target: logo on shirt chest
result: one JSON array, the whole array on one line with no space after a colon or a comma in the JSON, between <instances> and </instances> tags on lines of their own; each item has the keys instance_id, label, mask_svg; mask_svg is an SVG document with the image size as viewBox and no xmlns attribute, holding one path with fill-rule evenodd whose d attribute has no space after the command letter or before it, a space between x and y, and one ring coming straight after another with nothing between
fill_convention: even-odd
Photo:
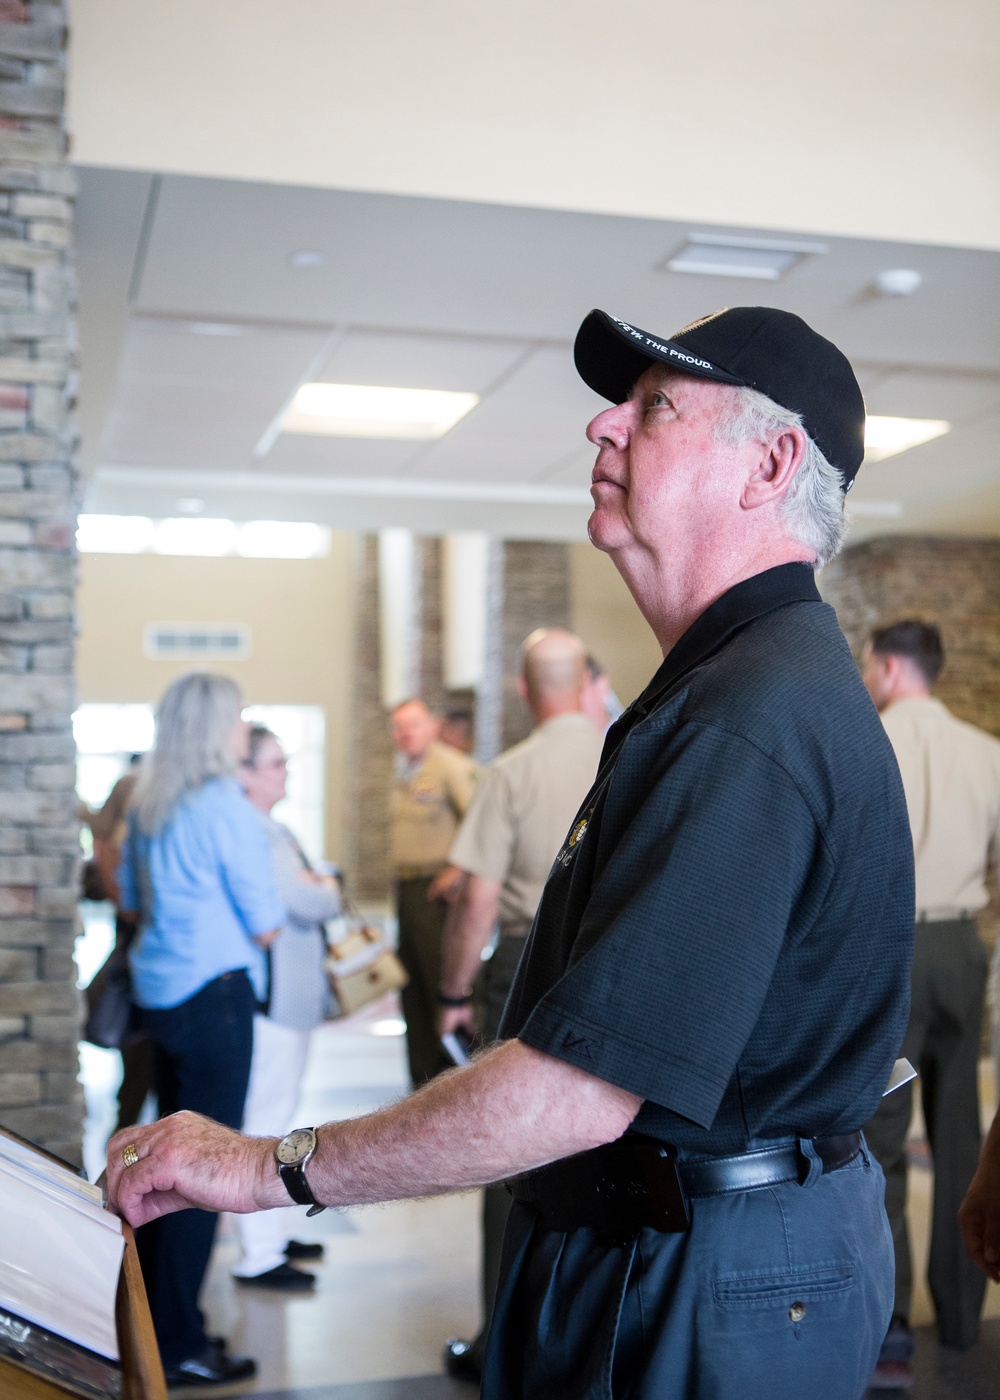
<instances>
[{"instance_id":1,"label":"logo on shirt chest","mask_svg":"<svg viewBox=\"0 0 1000 1400\"><path fill-rule=\"evenodd\" d=\"M579 820L572 829L566 844L557 857L557 861L565 867L569 864L579 844L582 840L587 830L589 819L589 815Z\"/></svg>"}]
</instances>

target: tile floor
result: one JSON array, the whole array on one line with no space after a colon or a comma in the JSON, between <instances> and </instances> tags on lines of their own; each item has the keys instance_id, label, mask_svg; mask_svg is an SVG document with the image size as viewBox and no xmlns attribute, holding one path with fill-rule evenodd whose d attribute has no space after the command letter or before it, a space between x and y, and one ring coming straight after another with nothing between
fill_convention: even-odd
<instances>
[{"instance_id":1,"label":"tile floor","mask_svg":"<svg viewBox=\"0 0 1000 1400\"><path fill-rule=\"evenodd\" d=\"M265 1400L474 1400L475 1390L440 1374L440 1349L446 1336L472 1336L478 1323L478 1195L328 1213L310 1219L296 1212L296 1237L324 1242L315 1295L289 1297L237 1289L228 1275L239 1249L230 1220L223 1219L203 1300L213 1331L229 1336L235 1350L257 1357L260 1370L255 1382L229 1392ZM327 1121L369 1111L404 1093L406 1085L401 1028L395 1006L385 1003L347 1022L329 1024L316 1033L304 1088L301 1121ZM917 1329L916 1385L908 1394L915 1400L992 1400L1000 1393L1000 1289L990 1284L981 1344L964 1356L943 1352L934 1341L929 1297L921 1284L915 1297L914 1322ZM84 1047L84 1075L89 1111L85 1149L89 1171L100 1168L102 1144L111 1126L118 1055ZM911 1170L911 1219L916 1257L925 1256L931 1172L916 1166ZM984 1064L983 1103L992 1102L993 1084ZM191 1400L220 1391L185 1390Z\"/></svg>"}]
</instances>

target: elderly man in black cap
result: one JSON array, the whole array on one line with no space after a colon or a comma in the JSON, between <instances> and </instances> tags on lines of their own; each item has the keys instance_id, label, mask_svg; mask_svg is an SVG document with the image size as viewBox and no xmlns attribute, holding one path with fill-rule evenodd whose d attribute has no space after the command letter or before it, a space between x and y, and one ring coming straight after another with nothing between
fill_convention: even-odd
<instances>
[{"instance_id":1,"label":"elderly man in black cap","mask_svg":"<svg viewBox=\"0 0 1000 1400\"><path fill-rule=\"evenodd\" d=\"M913 918L912 850L902 787L890 747L832 612L818 597L812 570L837 552L843 529L843 500L863 457L864 402L846 357L793 314L766 308L731 308L663 339L596 311L583 321L575 361L586 383L612 401L587 430L596 447L590 539L610 554L661 646L664 662L646 689L609 731L599 773L556 857L506 1009L499 1046L392 1107L368 1117L254 1142L190 1114L115 1136L108 1147L111 1199L136 1224L187 1204L242 1212L300 1201L321 1207L426 1195L506 1180L514 1199L482 1388L487 1400L597 1396L858 1400L891 1317L893 1266L881 1175L859 1132L881 1098L906 1024Z\"/></svg>"}]
</instances>

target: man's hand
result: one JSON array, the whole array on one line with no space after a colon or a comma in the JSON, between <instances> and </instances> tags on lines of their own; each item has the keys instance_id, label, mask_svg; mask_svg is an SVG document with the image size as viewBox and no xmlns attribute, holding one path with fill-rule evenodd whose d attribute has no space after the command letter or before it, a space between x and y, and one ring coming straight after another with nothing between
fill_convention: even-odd
<instances>
[{"instance_id":1,"label":"man's hand","mask_svg":"<svg viewBox=\"0 0 1000 1400\"><path fill-rule=\"evenodd\" d=\"M163 1215L189 1207L244 1213L290 1203L274 1159L275 1139L247 1138L203 1116L184 1110L145 1127L129 1127L115 1134L108 1143L108 1204L136 1227ZM134 1146L140 1161L127 1167L122 1152L128 1144Z\"/></svg>"},{"instance_id":2,"label":"man's hand","mask_svg":"<svg viewBox=\"0 0 1000 1400\"><path fill-rule=\"evenodd\" d=\"M472 1002L460 1007L442 1007L437 1010L437 1032L440 1037L462 1029L471 1037L475 1036L478 1028Z\"/></svg>"},{"instance_id":3,"label":"man's hand","mask_svg":"<svg viewBox=\"0 0 1000 1400\"><path fill-rule=\"evenodd\" d=\"M276 928L259 935L253 936L252 940L255 945L265 950L271 946L277 938L280 932L280 928Z\"/></svg>"},{"instance_id":4,"label":"man's hand","mask_svg":"<svg viewBox=\"0 0 1000 1400\"><path fill-rule=\"evenodd\" d=\"M428 888L426 896L428 902L440 902L453 903L459 892L465 873L460 867L448 865L434 879Z\"/></svg>"},{"instance_id":5,"label":"man's hand","mask_svg":"<svg viewBox=\"0 0 1000 1400\"><path fill-rule=\"evenodd\" d=\"M997 1113L983 1148L980 1163L958 1213L959 1222L966 1250L970 1258L995 1282L1000 1282L1000 1112Z\"/></svg>"}]
</instances>

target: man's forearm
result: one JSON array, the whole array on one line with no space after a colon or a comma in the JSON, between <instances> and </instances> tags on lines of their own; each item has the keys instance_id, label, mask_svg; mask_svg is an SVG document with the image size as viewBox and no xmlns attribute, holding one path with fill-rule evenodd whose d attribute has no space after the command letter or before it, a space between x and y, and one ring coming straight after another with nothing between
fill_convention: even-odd
<instances>
[{"instance_id":1,"label":"man's forearm","mask_svg":"<svg viewBox=\"0 0 1000 1400\"><path fill-rule=\"evenodd\" d=\"M470 1069L445 1075L386 1111L320 1129L318 1150L307 1172L313 1194L327 1205L348 1205L440 1194L481 1186L617 1138L626 1130L642 1101L586 1073L513 1040L482 1057ZM282 1187L268 1204L288 1204Z\"/></svg>"},{"instance_id":2,"label":"man's forearm","mask_svg":"<svg viewBox=\"0 0 1000 1400\"><path fill-rule=\"evenodd\" d=\"M482 954L491 936L496 923L499 903L500 882L470 873L455 904L447 925L442 955L441 991L452 997L462 996L472 985L480 967Z\"/></svg>"},{"instance_id":3,"label":"man's forearm","mask_svg":"<svg viewBox=\"0 0 1000 1400\"><path fill-rule=\"evenodd\" d=\"M624 1132L642 1104L638 1097L515 1040L482 1055L471 1067L443 1075L402 1102L363 1118L322 1126L318 1131L318 1148L306 1171L309 1187L322 1205L340 1206L419 1197L473 1188L613 1140ZM289 1205L289 1198L276 1170L273 1139L247 1139L194 1114L179 1114L146 1127L123 1130L109 1142L108 1169L111 1198L134 1225L188 1205L241 1212ZM125 1143L136 1146L139 1162L125 1168L122 1153Z\"/></svg>"}]
</instances>

